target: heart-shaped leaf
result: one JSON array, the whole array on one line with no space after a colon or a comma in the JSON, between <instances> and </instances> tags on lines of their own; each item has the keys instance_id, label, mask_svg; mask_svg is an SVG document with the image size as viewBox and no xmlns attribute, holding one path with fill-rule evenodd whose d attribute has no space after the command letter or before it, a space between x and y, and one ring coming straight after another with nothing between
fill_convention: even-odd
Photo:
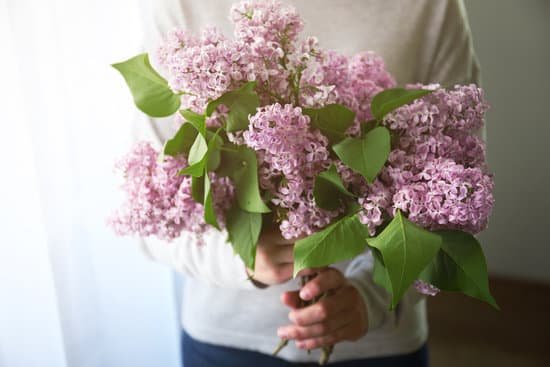
<instances>
[{"instance_id":1,"label":"heart-shaped leaf","mask_svg":"<svg viewBox=\"0 0 550 367\"><path fill-rule=\"evenodd\" d=\"M355 117L355 113L342 105L338 104L330 104L318 109L304 108L302 112L310 117L312 125L320 130L329 140L330 144L337 143L346 137L345 133L347 130L353 123Z\"/></svg>"},{"instance_id":2,"label":"heart-shaped leaf","mask_svg":"<svg viewBox=\"0 0 550 367\"><path fill-rule=\"evenodd\" d=\"M437 233L441 238L441 248L437 255L429 265L425 268L419 278L431 284L444 291L459 291L465 294L488 303L498 310L499 308L491 294L489 288L486 261L481 246L475 237L471 234L460 231L438 231Z\"/></svg>"},{"instance_id":3,"label":"heart-shaped leaf","mask_svg":"<svg viewBox=\"0 0 550 367\"><path fill-rule=\"evenodd\" d=\"M206 137L206 125L205 120L206 120L205 116L197 113L189 109L184 109L186 110L181 110L179 111L182 117L187 121L193 125L202 135Z\"/></svg>"},{"instance_id":4,"label":"heart-shaped leaf","mask_svg":"<svg viewBox=\"0 0 550 367\"><path fill-rule=\"evenodd\" d=\"M221 158L221 152L220 150L223 144L222 138L216 133L214 134L207 130L207 135L212 134L209 141L208 147L207 170L209 171L213 171L217 170L220 164Z\"/></svg>"},{"instance_id":5,"label":"heart-shaped leaf","mask_svg":"<svg viewBox=\"0 0 550 367\"><path fill-rule=\"evenodd\" d=\"M350 168L364 176L368 182L372 183L386 162L390 152L390 134L387 128L381 126L371 130L363 138L347 138L332 147L337 156Z\"/></svg>"},{"instance_id":6,"label":"heart-shaped leaf","mask_svg":"<svg viewBox=\"0 0 550 367\"><path fill-rule=\"evenodd\" d=\"M166 155L175 156L179 154L184 154L188 156L191 147L196 139L198 133L196 129L193 125L188 123L183 123L176 133L171 139L167 140L164 146L163 153Z\"/></svg>"},{"instance_id":7,"label":"heart-shaped leaf","mask_svg":"<svg viewBox=\"0 0 550 367\"><path fill-rule=\"evenodd\" d=\"M217 99L208 103L206 110L206 116L211 116L218 106L222 104L229 108L227 119L227 123L225 129L229 132L233 132L246 129L249 123L248 116L256 113L256 110L259 106L259 97L254 91L257 82L248 82L238 89L226 93Z\"/></svg>"},{"instance_id":8,"label":"heart-shaped leaf","mask_svg":"<svg viewBox=\"0 0 550 367\"><path fill-rule=\"evenodd\" d=\"M402 215L398 210L394 218L378 236L367 239L368 245L379 250L390 280L392 292L392 297L391 308L394 308L412 283L419 278L420 274L433 259L437 253L441 245L441 237L437 234L426 230L418 226L411 222Z\"/></svg>"},{"instance_id":9,"label":"heart-shaped leaf","mask_svg":"<svg viewBox=\"0 0 550 367\"><path fill-rule=\"evenodd\" d=\"M256 153L251 149L245 146L229 145L223 152L222 157L222 161L219 166L218 173L223 176L227 176L231 178L235 186L236 194L239 206L243 210L254 213L266 213L271 211L263 201L260 192L258 184L258 173Z\"/></svg>"},{"instance_id":10,"label":"heart-shaped leaf","mask_svg":"<svg viewBox=\"0 0 550 367\"><path fill-rule=\"evenodd\" d=\"M371 248L372 253L374 261L373 278L374 282L386 290L390 295L392 292L392 288L388 273L383 261L380 251L375 248Z\"/></svg>"},{"instance_id":11,"label":"heart-shaped leaf","mask_svg":"<svg viewBox=\"0 0 550 367\"><path fill-rule=\"evenodd\" d=\"M178 173L181 175L190 175L195 177L199 177L204 174L204 170L208 157L208 147L207 143L205 139L202 134L197 134L194 142L190 149L188 159L188 166L183 169Z\"/></svg>"},{"instance_id":12,"label":"heart-shaped leaf","mask_svg":"<svg viewBox=\"0 0 550 367\"><path fill-rule=\"evenodd\" d=\"M331 165L327 170L320 173L316 176L314 183L313 193L316 205L327 210L334 210L341 206L343 200L347 197L355 197L345 187L335 166Z\"/></svg>"},{"instance_id":13,"label":"heart-shaped leaf","mask_svg":"<svg viewBox=\"0 0 550 367\"><path fill-rule=\"evenodd\" d=\"M366 247L366 243L365 239L368 235L367 228L359 220L356 215L353 215L344 217L325 228L305 238L298 240L294 246L294 276L303 269L310 268L322 267L353 258L363 252Z\"/></svg>"},{"instance_id":14,"label":"heart-shaped leaf","mask_svg":"<svg viewBox=\"0 0 550 367\"><path fill-rule=\"evenodd\" d=\"M120 63L116 63L111 65L122 74L133 96L134 102L139 109L151 117L165 117L173 114L180 108L180 97L171 90L166 82L152 67L149 62L148 55L144 53Z\"/></svg>"},{"instance_id":15,"label":"heart-shaped leaf","mask_svg":"<svg viewBox=\"0 0 550 367\"><path fill-rule=\"evenodd\" d=\"M238 205L234 205L227 215L226 226L228 234L228 240L231 244L234 250L241 258L246 266L250 269L254 270L255 266L255 262L256 248L262 225L262 214L258 213L251 213L240 209Z\"/></svg>"}]
</instances>

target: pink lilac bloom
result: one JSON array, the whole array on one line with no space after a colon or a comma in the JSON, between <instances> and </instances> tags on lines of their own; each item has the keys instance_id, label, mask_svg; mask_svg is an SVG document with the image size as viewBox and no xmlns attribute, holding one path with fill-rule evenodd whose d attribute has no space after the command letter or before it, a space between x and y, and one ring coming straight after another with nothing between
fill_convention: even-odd
<instances>
[{"instance_id":1,"label":"pink lilac bloom","mask_svg":"<svg viewBox=\"0 0 550 367\"><path fill-rule=\"evenodd\" d=\"M484 115L488 109L488 105L484 99L482 90L473 84L466 86L456 86L452 89L448 90L441 88L437 85L423 86L428 89L436 89L433 93L404 106L389 114L384 121L385 126L400 133L398 149L403 150L405 154L414 159L413 166L421 170L425 162L438 158L448 158L468 167L480 167L486 170L485 155L485 146L483 142L475 133L482 128Z\"/></svg>"},{"instance_id":2,"label":"pink lilac bloom","mask_svg":"<svg viewBox=\"0 0 550 367\"><path fill-rule=\"evenodd\" d=\"M355 112L356 116L355 122L347 132L351 135L359 135L360 124L366 122L372 118L370 110L370 104L373 97L384 89L395 87L396 83L391 74L387 71L383 59L372 52L365 52L359 53L349 58L334 51L328 50L319 52L320 73L322 74L321 85L329 85L335 88L330 92L334 94L334 100L338 103L342 104Z\"/></svg>"},{"instance_id":3,"label":"pink lilac bloom","mask_svg":"<svg viewBox=\"0 0 550 367\"><path fill-rule=\"evenodd\" d=\"M415 289L421 294L429 296L433 296L437 295L440 291L440 289L428 283L421 280L415 280L414 285Z\"/></svg>"},{"instance_id":4,"label":"pink lilac bloom","mask_svg":"<svg viewBox=\"0 0 550 367\"><path fill-rule=\"evenodd\" d=\"M393 196L393 207L405 213L411 221L423 227L431 230L446 229L453 229L462 230L474 234L479 232L485 228L494 203L493 192L493 180L491 176L485 173L479 168L467 168L448 159L438 159L427 163L424 169L413 177L409 182L397 188Z\"/></svg>"},{"instance_id":5,"label":"pink lilac bloom","mask_svg":"<svg viewBox=\"0 0 550 367\"><path fill-rule=\"evenodd\" d=\"M169 33L157 51L157 60L167 78L169 85L175 92L182 93L182 108L192 108L195 112L202 113L208 101L218 98L224 93L236 88L245 82L255 80L257 75L261 73L262 65L255 58L250 56L249 48L246 44L228 39L214 28L206 28L200 37L195 37L180 29L176 29Z\"/></svg>"},{"instance_id":6,"label":"pink lilac bloom","mask_svg":"<svg viewBox=\"0 0 550 367\"><path fill-rule=\"evenodd\" d=\"M125 235L136 234L144 237L153 235L161 239L170 241L180 236L182 231L187 231L195 234L199 237L209 228L204 221L203 217L204 211L202 205L195 202L191 195L191 178L179 175L178 172L188 164L183 156L173 157L167 156L160 163L158 160L159 152L146 142L138 142L132 151L117 162L116 168L124 174L124 181L122 188L126 195L126 200L121 207L108 221L118 235ZM212 184L215 209L222 226L224 222L224 213L231 204L234 191L232 184L227 178L218 178L212 175Z\"/></svg>"},{"instance_id":7,"label":"pink lilac bloom","mask_svg":"<svg viewBox=\"0 0 550 367\"><path fill-rule=\"evenodd\" d=\"M368 193L364 196L359 198L358 201L362 208L358 215L360 222L367 226L370 235L374 237L377 227L384 223L387 219L391 217L392 193L390 189L379 180L378 179L373 182L373 184L368 186Z\"/></svg>"},{"instance_id":8,"label":"pink lilac bloom","mask_svg":"<svg viewBox=\"0 0 550 367\"><path fill-rule=\"evenodd\" d=\"M250 56L258 61L264 67L257 76L258 84L258 92L262 101L266 104L275 102L284 103L289 102L293 94L293 90L296 83L294 79L300 69L305 67L302 55L309 53L307 47L311 44L310 39L303 41L299 40L298 36L302 30L304 23L294 7L285 5L278 1L246 1L234 4L229 15L235 26L234 36L237 41L247 45Z\"/></svg>"},{"instance_id":9,"label":"pink lilac bloom","mask_svg":"<svg viewBox=\"0 0 550 367\"><path fill-rule=\"evenodd\" d=\"M318 208L315 204L313 196L313 181L316 175L330 165L328 146L328 139L317 130L311 129L309 116L302 114L301 108L290 105L274 104L260 108L256 114L250 117L249 129L243 133L243 138L246 145L257 152L260 166L259 170L260 186L265 190L269 190L273 196L271 202L285 211L286 216L281 223L280 227L282 234L285 238L295 238L303 234L308 235L330 223L333 218L337 216L339 212L331 212Z\"/></svg>"},{"instance_id":10,"label":"pink lilac bloom","mask_svg":"<svg viewBox=\"0 0 550 367\"><path fill-rule=\"evenodd\" d=\"M257 0L253 1L243 1L233 5L230 12L230 18L236 27L234 32L236 39L242 40L248 42L253 42L259 38L267 42L274 42L284 46L285 43L290 43L294 41L302 30L304 23L294 7L282 4L280 1L272 0L261 1Z\"/></svg>"}]
</instances>

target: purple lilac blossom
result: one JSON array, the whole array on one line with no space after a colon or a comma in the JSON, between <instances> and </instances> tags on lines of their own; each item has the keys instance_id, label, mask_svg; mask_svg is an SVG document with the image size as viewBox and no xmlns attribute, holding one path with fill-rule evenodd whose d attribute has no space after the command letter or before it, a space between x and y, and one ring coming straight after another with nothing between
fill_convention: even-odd
<instances>
[{"instance_id":1,"label":"purple lilac blossom","mask_svg":"<svg viewBox=\"0 0 550 367\"><path fill-rule=\"evenodd\" d=\"M250 117L249 129L243 135L245 144L256 151L259 157L259 174L261 187L265 190L269 190L273 196L271 202L285 211L286 217L281 222L280 227L283 237L288 239L311 234L329 224L339 213L324 210L316 206L313 197L313 184L315 176L330 165L328 146L328 139L317 130L311 129L309 116L302 114L301 108L288 105L274 104L260 108L256 114Z\"/></svg>"},{"instance_id":2,"label":"purple lilac blossom","mask_svg":"<svg viewBox=\"0 0 550 367\"><path fill-rule=\"evenodd\" d=\"M414 285L415 289L421 294L429 296L433 296L437 295L440 291L440 289L428 283L421 280L415 280Z\"/></svg>"},{"instance_id":3,"label":"purple lilac blossom","mask_svg":"<svg viewBox=\"0 0 550 367\"><path fill-rule=\"evenodd\" d=\"M174 157L166 156L160 163L158 160L159 152L146 142L138 142L132 151L117 162L116 168L124 174L124 181L122 188L126 195L126 200L118 211L114 213L108 221L118 235L137 234L144 237L154 235L161 239L170 241L180 236L182 231L187 231L196 234L199 238L208 228L203 218L204 214L203 206L195 202L191 195L191 178L179 175L178 172L188 164L183 156ZM226 177L218 178L211 173L214 206L220 223L224 224L225 212L231 204L234 193L233 185Z\"/></svg>"}]
</instances>

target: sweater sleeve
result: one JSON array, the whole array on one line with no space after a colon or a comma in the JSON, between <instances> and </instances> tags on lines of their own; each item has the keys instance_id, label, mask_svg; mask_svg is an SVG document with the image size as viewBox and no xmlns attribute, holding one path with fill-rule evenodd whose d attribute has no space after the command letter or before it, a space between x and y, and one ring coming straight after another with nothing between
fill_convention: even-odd
<instances>
[{"instance_id":1,"label":"sweater sleeve","mask_svg":"<svg viewBox=\"0 0 550 367\"><path fill-rule=\"evenodd\" d=\"M430 63L429 74L422 77L421 83L438 83L446 87L451 87L456 84L475 83L479 85L480 79L480 71L478 62L474 52L472 40L466 13L462 0L448 0L441 14L437 14L432 20L434 32L438 32L439 36L431 51L425 54L432 55L430 60L421 60L422 63ZM358 290L362 296L367 308L369 326L369 330L374 330L389 322L398 322L398 318L393 311L389 311L390 296L384 289L374 283L372 276L374 264L371 252L366 252L353 260L347 268L345 274L348 279ZM411 288L405 293L406 304L414 305L425 297ZM485 126L475 134L485 140Z\"/></svg>"}]
</instances>

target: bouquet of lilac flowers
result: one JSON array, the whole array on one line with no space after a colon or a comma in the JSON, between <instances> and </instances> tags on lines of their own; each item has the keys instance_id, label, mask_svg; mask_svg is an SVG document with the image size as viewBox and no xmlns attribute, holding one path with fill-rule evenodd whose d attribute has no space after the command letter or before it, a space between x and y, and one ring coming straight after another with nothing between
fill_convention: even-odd
<instances>
[{"instance_id":1,"label":"bouquet of lilac flowers","mask_svg":"<svg viewBox=\"0 0 550 367\"><path fill-rule=\"evenodd\" d=\"M473 235L485 229L493 204L493 180L487 169L484 144L475 134L482 126L487 106L481 89L473 85L444 88L438 85L411 85L399 89L380 57L368 51L349 57L319 47L316 39L299 37L304 23L295 10L276 1L244 1L233 6L230 15L236 29L232 40L211 27L198 36L177 29L167 34L157 53L160 74L151 67L146 53L113 66L124 76L138 108L152 117L174 116L179 131L158 152L147 142L140 142L117 166L125 174L126 203L109 221L118 234L154 235L169 242L185 231L196 233L198 240L206 230L227 230L228 240L249 269L254 269L255 250L262 226L275 224L286 239L297 239L294 250L294 271L327 266L356 256L369 248L375 259L374 280L392 295L391 308L395 307L411 284L424 294L436 294L439 290L458 291L497 306L489 291L486 265L481 246Z\"/></svg>"}]
</instances>

